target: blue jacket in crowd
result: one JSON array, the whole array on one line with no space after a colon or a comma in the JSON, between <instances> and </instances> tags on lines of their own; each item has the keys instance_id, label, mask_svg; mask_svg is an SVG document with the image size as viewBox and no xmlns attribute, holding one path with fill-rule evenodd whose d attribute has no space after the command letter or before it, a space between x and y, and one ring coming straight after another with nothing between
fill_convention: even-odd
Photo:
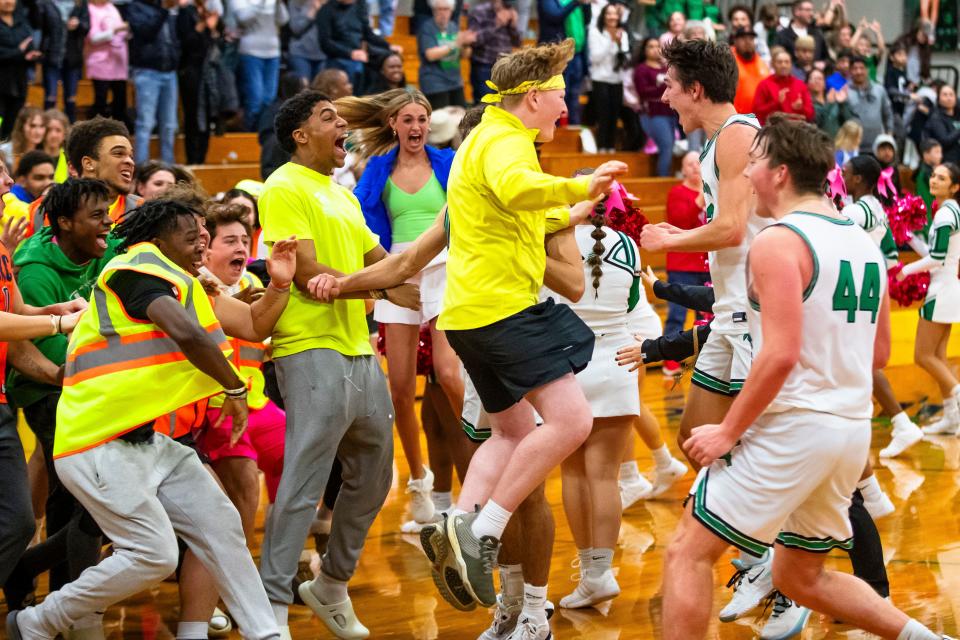
<instances>
[{"instance_id":1,"label":"blue jacket in crowd","mask_svg":"<svg viewBox=\"0 0 960 640\"><path fill-rule=\"evenodd\" d=\"M385 154L371 157L353 193L361 205L367 227L374 233L378 235L381 246L389 252L392 245L392 237L390 217L383 200L383 193L396 162L399 147L395 147ZM429 146L424 146L434 173L442 188L446 191L449 174L454 155L453 149L439 149Z\"/></svg>"},{"instance_id":2,"label":"blue jacket in crowd","mask_svg":"<svg viewBox=\"0 0 960 640\"><path fill-rule=\"evenodd\" d=\"M176 27L176 16L170 11L162 7L158 0L136 0L129 4L127 18L132 36L129 46L130 67L149 69L164 72L175 71L179 68L180 52L180 44Z\"/></svg>"}]
</instances>

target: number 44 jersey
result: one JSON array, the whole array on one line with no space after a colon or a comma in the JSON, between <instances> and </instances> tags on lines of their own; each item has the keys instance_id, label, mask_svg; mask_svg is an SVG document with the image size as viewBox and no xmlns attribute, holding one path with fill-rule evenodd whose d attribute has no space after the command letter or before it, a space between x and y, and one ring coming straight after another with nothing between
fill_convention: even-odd
<instances>
[{"instance_id":1,"label":"number 44 jersey","mask_svg":"<svg viewBox=\"0 0 960 640\"><path fill-rule=\"evenodd\" d=\"M803 292L802 323L800 358L766 413L778 413L795 409L812 410L853 419L870 418L873 412L872 393L872 374L875 336L882 302L887 284L884 256L866 232L850 220L794 211L772 225L790 229L804 241L812 256L813 268L811 279ZM750 324L755 354L763 350L762 310L750 282Z\"/></svg>"}]
</instances>

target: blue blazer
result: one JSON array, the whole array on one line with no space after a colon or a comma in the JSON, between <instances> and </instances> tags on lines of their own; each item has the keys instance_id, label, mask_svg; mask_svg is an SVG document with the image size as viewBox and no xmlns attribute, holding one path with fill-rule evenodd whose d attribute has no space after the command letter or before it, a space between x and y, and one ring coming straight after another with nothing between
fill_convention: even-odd
<instances>
[{"instance_id":1,"label":"blue blazer","mask_svg":"<svg viewBox=\"0 0 960 640\"><path fill-rule=\"evenodd\" d=\"M354 191L354 195L360 203L366 224L371 231L379 236L380 243L388 252L392 245L392 233L389 213L383 201L383 192L396 161L399 149L395 147L386 154L371 157ZM442 188L446 191L449 174L454 155L453 149L439 149L429 146L424 146L434 173Z\"/></svg>"}]
</instances>

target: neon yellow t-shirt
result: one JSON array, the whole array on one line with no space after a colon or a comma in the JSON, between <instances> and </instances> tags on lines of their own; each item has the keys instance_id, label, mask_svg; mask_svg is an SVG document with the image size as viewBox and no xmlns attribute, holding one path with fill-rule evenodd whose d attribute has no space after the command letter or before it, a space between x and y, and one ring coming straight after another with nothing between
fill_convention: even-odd
<instances>
[{"instance_id":1,"label":"neon yellow t-shirt","mask_svg":"<svg viewBox=\"0 0 960 640\"><path fill-rule=\"evenodd\" d=\"M549 210L587 199L590 176L568 179L542 173L533 144L538 132L526 128L519 119L502 108L491 106L486 109L481 122L464 141L453 160L447 190L450 234L446 292L437 328L461 330L487 326L537 303L545 268L544 234Z\"/></svg>"},{"instance_id":2,"label":"neon yellow t-shirt","mask_svg":"<svg viewBox=\"0 0 960 640\"><path fill-rule=\"evenodd\" d=\"M364 255L378 246L378 239L366 227L359 203L350 191L333 182L331 178L299 164L288 162L276 170L266 182L258 204L264 239L268 245L294 235L300 240L313 240L317 262L345 273L351 273L364 268ZM372 355L363 300L337 300L331 304L316 302L293 285L287 306L276 325L272 336L274 357L283 357L311 349L331 349L348 356Z\"/></svg>"}]
</instances>

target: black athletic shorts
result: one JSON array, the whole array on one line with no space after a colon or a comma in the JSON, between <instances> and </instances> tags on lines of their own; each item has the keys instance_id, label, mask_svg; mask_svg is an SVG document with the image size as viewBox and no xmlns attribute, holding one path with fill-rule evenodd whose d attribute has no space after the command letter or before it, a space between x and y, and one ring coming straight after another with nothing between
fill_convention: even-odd
<instances>
[{"instance_id":1,"label":"black athletic shorts","mask_svg":"<svg viewBox=\"0 0 960 640\"><path fill-rule=\"evenodd\" d=\"M552 298L487 326L466 330L446 330L446 337L462 361L475 386L484 408L489 413L501 412L516 404L529 392L569 373L577 373L583 370L592 358L595 335L567 305L557 305Z\"/></svg>"}]
</instances>

